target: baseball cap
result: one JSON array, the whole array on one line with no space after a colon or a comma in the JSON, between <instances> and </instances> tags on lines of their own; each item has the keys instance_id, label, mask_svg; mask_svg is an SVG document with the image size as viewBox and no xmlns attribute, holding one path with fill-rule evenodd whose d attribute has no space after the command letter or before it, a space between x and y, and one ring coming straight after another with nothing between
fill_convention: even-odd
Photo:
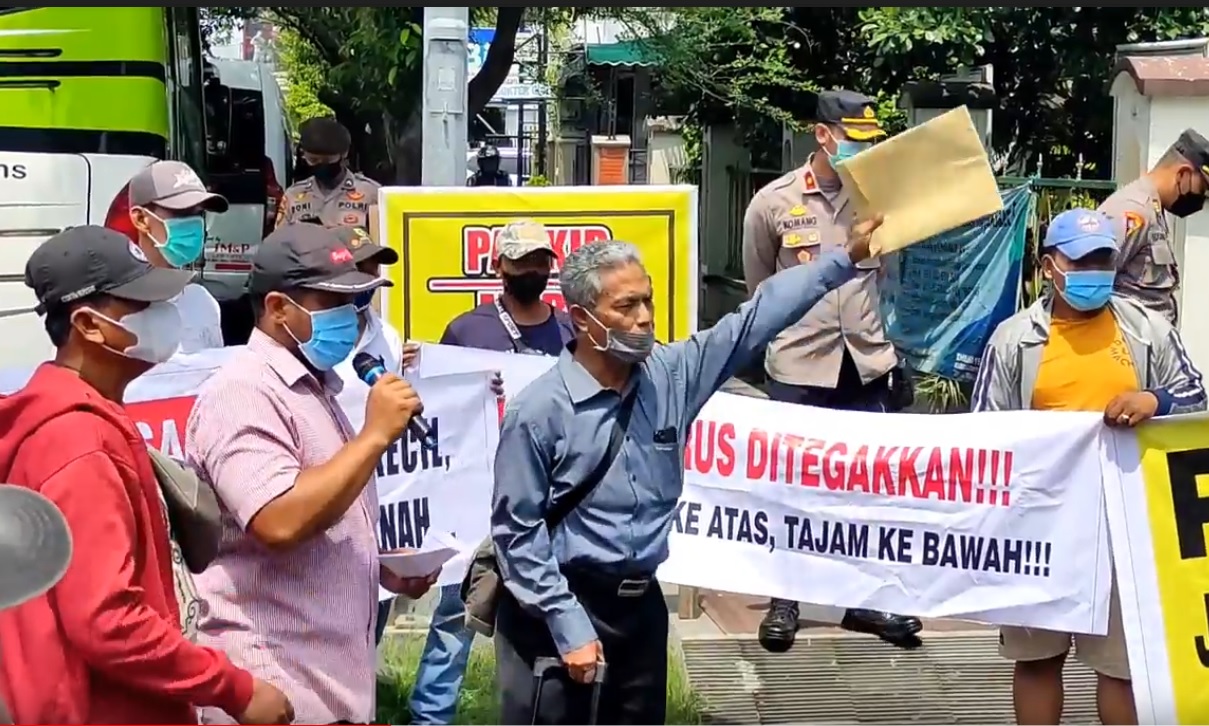
<instances>
[{"instance_id":1,"label":"baseball cap","mask_svg":"<svg viewBox=\"0 0 1209 726\"><path fill-rule=\"evenodd\" d=\"M1069 259L1078 260L1094 252L1105 250L1116 250L1116 242L1112 224L1108 217L1099 211L1079 208L1063 212L1052 219L1046 233L1043 247L1047 249L1056 249Z\"/></svg>"},{"instance_id":2,"label":"baseball cap","mask_svg":"<svg viewBox=\"0 0 1209 726\"><path fill-rule=\"evenodd\" d=\"M104 227L90 225L71 228L49 238L32 253L25 267L25 285L33 290L38 300L35 310L38 314L96 294L105 294L125 300L151 303L171 300L181 293L193 278L194 272L153 267L142 251L123 234Z\"/></svg>"},{"instance_id":3,"label":"baseball cap","mask_svg":"<svg viewBox=\"0 0 1209 726\"><path fill-rule=\"evenodd\" d=\"M848 90L821 91L817 94L816 121L820 123L842 126L849 138L855 141L870 141L884 137L886 133L876 116L876 102L870 97Z\"/></svg>"},{"instance_id":4,"label":"baseball cap","mask_svg":"<svg viewBox=\"0 0 1209 726\"><path fill-rule=\"evenodd\" d=\"M529 220L518 220L505 225L496 236L494 243L494 257L512 260L517 260L529 254L540 251L544 251L555 255L545 226L535 221Z\"/></svg>"},{"instance_id":5,"label":"baseball cap","mask_svg":"<svg viewBox=\"0 0 1209 726\"><path fill-rule=\"evenodd\" d=\"M359 264L368 260L376 260L379 264L392 265L399 261L399 255L394 249L379 245L372 240L364 229L357 227L337 227L334 231L344 244L353 253L354 264Z\"/></svg>"},{"instance_id":6,"label":"baseball cap","mask_svg":"<svg viewBox=\"0 0 1209 726\"><path fill-rule=\"evenodd\" d=\"M300 288L312 289L340 293L355 294L391 285L391 281L361 272L356 267L354 256L334 229L303 223L294 223L281 226L264 239L255 252L249 286L253 292L262 293Z\"/></svg>"},{"instance_id":7,"label":"baseball cap","mask_svg":"<svg viewBox=\"0 0 1209 726\"><path fill-rule=\"evenodd\" d=\"M137 172L128 185L129 202L132 207L144 206L152 204L171 210L184 210L200 206L206 211L221 213L228 211L229 204L225 197L207 190L195 171L187 164L177 161L157 161Z\"/></svg>"},{"instance_id":8,"label":"baseball cap","mask_svg":"<svg viewBox=\"0 0 1209 726\"><path fill-rule=\"evenodd\" d=\"M1191 163L1209 180L1209 141L1194 129L1188 128L1180 136L1175 143L1174 147L1177 152Z\"/></svg>"},{"instance_id":9,"label":"baseball cap","mask_svg":"<svg viewBox=\"0 0 1209 726\"><path fill-rule=\"evenodd\" d=\"M60 510L49 500L37 492L13 485L0 485L0 609L16 606L43 593L59 581L69 565L72 553L72 540L69 528Z\"/></svg>"}]
</instances>

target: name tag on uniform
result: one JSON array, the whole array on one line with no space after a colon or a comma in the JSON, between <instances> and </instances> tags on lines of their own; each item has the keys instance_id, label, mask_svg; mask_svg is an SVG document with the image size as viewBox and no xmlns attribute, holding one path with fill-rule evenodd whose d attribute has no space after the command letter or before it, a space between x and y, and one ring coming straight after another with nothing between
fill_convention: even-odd
<instances>
[{"instance_id":1,"label":"name tag on uniform","mask_svg":"<svg viewBox=\"0 0 1209 726\"><path fill-rule=\"evenodd\" d=\"M817 227L818 223L818 219L816 215L803 215L797 216L782 217L776 221L776 230L778 234L783 234L787 232L800 230L808 228Z\"/></svg>"}]
</instances>

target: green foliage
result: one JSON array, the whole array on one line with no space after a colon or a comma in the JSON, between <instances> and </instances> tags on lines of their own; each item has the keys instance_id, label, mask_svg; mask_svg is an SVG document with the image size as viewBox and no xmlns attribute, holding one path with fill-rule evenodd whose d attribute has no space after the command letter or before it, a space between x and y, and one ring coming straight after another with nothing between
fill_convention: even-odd
<instances>
[{"instance_id":1,"label":"green foliage","mask_svg":"<svg viewBox=\"0 0 1209 726\"><path fill-rule=\"evenodd\" d=\"M286 109L294 128L307 119L333 115L332 110L320 101L318 95L325 82L322 70L323 65L314 48L300 39L295 31L284 29L277 36L276 47L281 68L285 73L286 81L284 90Z\"/></svg>"},{"instance_id":2,"label":"green foliage","mask_svg":"<svg viewBox=\"0 0 1209 726\"><path fill-rule=\"evenodd\" d=\"M552 184L548 178L540 174L532 174L526 181L525 186L531 186L535 187L542 186L551 186Z\"/></svg>"},{"instance_id":3,"label":"green foliage","mask_svg":"<svg viewBox=\"0 0 1209 726\"><path fill-rule=\"evenodd\" d=\"M297 44L309 47L294 54L293 62L284 59L286 73L297 73L307 78L302 82L314 92L315 98L332 105L337 102L353 113L390 113L396 115L418 103L420 73L422 29L415 19L417 8L397 7L308 7L294 6L266 8L268 17L288 32L292 32Z\"/></svg>"},{"instance_id":4,"label":"green foliage","mask_svg":"<svg viewBox=\"0 0 1209 726\"><path fill-rule=\"evenodd\" d=\"M1209 8L1029 7L989 7L874 7L860 9L860 32L873 56L869 83L878 88L895 88L911 78L935 78L963 67L992 64L1000 106L995 113L995 149L1006 152L1019 170L1034 171L1042 158L1046 177L1079 176L1086 172L1105 177L1111 167L1112 100L1107 93L1118 44L1201 37L1209 33Z\"/></svg>"},{"instance_id":5,"label":"green foliage","mask_svg":"<svg viewBox=\"0 0 1209 726\"><path fill-rule=\"evenodd\" d=\"M783 8L740 7L616 8L621 21L659 63L658 78L661 85L690 107L690 115L705 123L736 118L755 124L766 118L795 126L799 120L788 100L812 92L817 86L792 62Z\"/></svg>"},{"instance_id":6,"label":"green foliage","mask_svg":"<svg viewBox=\"0 0 1209 726\"><path fill-rule=\"evenodd\" d=\"M631 22L649 34L675 27L651 43L660 49L665 68L660 75L663 86L702 124L734 120L743 128L758 126L762 117L800 126L810 108L808 89L847 87L878 97L881 117L893 127L906 123L896 105L905 82L939 78L963 69L992 63L1000 107L995 111L994 147L1012 162L1018 173L1035 172L1042 158L1044 176L1106 175L1111 166L1112 101L1106 92L1118 44L1209 36L1209 9L1137 7L805 7L783 8L676 8L631 14Z\"/></svg>"},{"instance_id":7,"label":"green foliage","mask_svg":"<svg viewBox=\"0 0 1209 726\"><path fill-rule=\"evenodd\" d=\"M927 413L939 414L961 412L968 410L969 397L963 384L955 380L929 374L918 377L914 384L914 389L917 399L925 405Z\"/></svg>"}]
</instances>

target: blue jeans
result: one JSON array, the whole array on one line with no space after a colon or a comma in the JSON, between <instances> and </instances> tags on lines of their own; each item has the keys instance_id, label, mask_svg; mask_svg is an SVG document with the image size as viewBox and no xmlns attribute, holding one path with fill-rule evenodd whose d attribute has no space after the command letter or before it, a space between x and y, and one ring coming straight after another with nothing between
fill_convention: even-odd
<instances>
[{"instance_id":1,"label":"blue jeans","mask_svg":"<svg viewBox=\"0 0 1209 726\"><path fill-rule=\"evenodd\" d=\"M387 626L391 608L394 602L393 598L379 602L376 624L375 639L375 645L380 644Z\"/></svg>"},{"instance_id":2,"label":"blue jeans","mask_svg":"<svg viewBox=\"0 0 1209 726\"><path fill-rule=\"evenodd\" d=\"M418 668L409 706L413 724L452 724L456 713L459 693L467 667L475 632L465 627L465 607L460 595L460 583L441 587L438 603L433 613L430 628Z\"/></svg>"}]
</instances>

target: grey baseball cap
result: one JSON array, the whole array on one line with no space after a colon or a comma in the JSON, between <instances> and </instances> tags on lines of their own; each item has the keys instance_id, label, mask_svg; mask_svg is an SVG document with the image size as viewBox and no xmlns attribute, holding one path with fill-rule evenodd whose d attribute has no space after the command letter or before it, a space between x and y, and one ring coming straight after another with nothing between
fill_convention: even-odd
<instances>
[{"instance_id":1,"label":"grey baseball cap","mask_svg":"<svg viewBox=\"0 0 1209 726\"><path fill-rule=\"evenodd\" d=\"M255 252L249 283L250 290L257 294L301 288L341 293L354 294L392 285L391 281L358 271L353 253L335 230L313 224L295 223L281 226L264 239Z\"/></svg>"},{"instance_id":2,"label":"grey baseball cap","mask_svg":"<svg viewBox=\"0 0 1209 726\"><path fill-rule=\"evenodd\" d=\"M128 184L129 202L132 207L144 207L151 204L170 210L185 210L199 206L206 211L221 213L226 212L230 205L224 196L208 191L194 170L187 164L177 161L156 161L138 172Z\"/></svg>"},{"instance_id":3,"label":"grey baseball cap","mask_svg":"<svg viewBox=\"0 0 1209 726\"><path fill-rule=\"evenodd\" d=\"M106 294L120 299L150 303L168 301L180 294L193 278L194 272L153 267L140 248L119 232L95 225L71 228L51 237L34 250L26 263L24 283L37 295L38 303L35 309L39 314L97 294Z\"/></svg>"},{"instance_id":4,"label":"grey baseball cap","mask_svg":"<svg viewBox=\"0 0 1209 726\"><path fill-rule=\"evenodd\" d=\"M11 485L0 485L0 609L16 606L45 592L59 581L69 565L72 553L72 540L69 528L60 510L41 494L25 488Z\"/></svg>"},{"instance_id":5,"label":"grey baseball cap","mask_svg":"<svg viewBox=\"0 0 1209 726\"><path fill-rule=\"evenodd\" d=\"M495 256L511 260L516 260L535 252L543 251L555 255L545 226L538 222L530 220L518 220L505 225L496 236L495 243Z\"/></svg>"}]
</instances>

